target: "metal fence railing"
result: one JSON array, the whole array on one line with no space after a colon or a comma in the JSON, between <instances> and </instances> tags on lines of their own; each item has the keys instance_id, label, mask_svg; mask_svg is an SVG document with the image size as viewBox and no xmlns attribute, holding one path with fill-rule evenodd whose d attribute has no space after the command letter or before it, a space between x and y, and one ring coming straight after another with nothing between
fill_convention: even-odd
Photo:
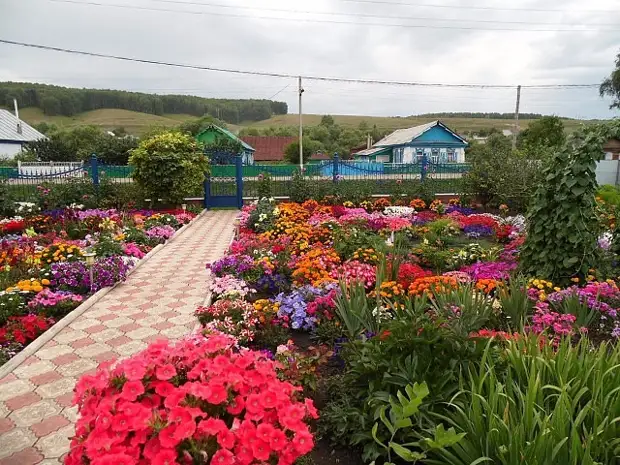
<instances>
[{"instance_id":1,"label":"metal fence railing","mask_svg":"<svg viewBox=\"0 0 620 465\"><path fill-rule=\"evenodd\" d=\"M414 191L425 181L432 181L435 193L459 193L462 176L469 171L469 164L431 162L425 159L409 164L387 164L372 162L344 161L335 156L332 160L304 165L304 177L315 190L330 195L346 190L355 191L365 195L392 195L396 192ZM45 185L77 185L97 188L101 185L119 185L133 183L133 166L104 165L94 156L88 161L80 162L77 166L66 163L40 163L21 167L0 167L0 178L16 201L36 201L40 188ZM257 198L261 181L266 175L270 178L272 195L276 197L290 197L293 186L294 174L299 171L299 166L290 164L242 165L242 194L244 198ZM236 196L238 181L235 164L211 166L211 196ZM202 186L191 198L202 198L206 195Z\"/></svg>"},{"instance_id":2,"label":"metal fence railing","mask_svg":"<svg viewBox=\"0 0 620 465\"><path fill-rule=\"evenodd\" d=\"M434 190L438 193L459 193L462 176L469 171L469 164L460 163L438 163L423 159L416 163L402 164L386 164L373 162L343 161L336 156L331 160L316 164L304 165L304 179L309 180L312 188L327 195L331 195L348 189L371 195L392 195L396 192L416 191L423 181L432 181ZM298 165L255 165L243 166L243 194L245 198L257 198L259 189L259 185L263 176L269 176L272 194L276 197L289 197L292 189L293 175L301 169ZM221 192L232 193L235 188L235 165L218 165L211 168L211 180Z\"/></svg>"}]
</instances>

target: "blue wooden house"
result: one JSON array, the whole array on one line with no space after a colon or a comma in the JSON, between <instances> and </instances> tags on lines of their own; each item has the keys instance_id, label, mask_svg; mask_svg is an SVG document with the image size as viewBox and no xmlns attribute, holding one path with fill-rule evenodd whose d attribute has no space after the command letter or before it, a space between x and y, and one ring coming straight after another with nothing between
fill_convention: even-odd
<instances>
[{"instance_id":1,"label":"blue wooden house","mask_svg":"<svg viewBox=\"0 0 620 465\"><path fill-rule=\"evenodd\" d=\"M457 134L438 120L433 122L415 127L397 130L377 142L371 148L355 153L355 159L362 161L402 164L415 163L419 161L426 155L428 160L435 163L465 163L465 148L468 144L463 137Z\"/></svg>"}]
</instances>

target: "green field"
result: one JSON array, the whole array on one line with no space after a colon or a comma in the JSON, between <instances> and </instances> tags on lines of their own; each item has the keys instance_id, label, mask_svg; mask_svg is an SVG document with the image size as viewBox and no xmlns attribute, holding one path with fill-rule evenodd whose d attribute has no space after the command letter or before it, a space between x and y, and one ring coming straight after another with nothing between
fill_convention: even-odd
<instances>
[{"instance_id":1,"label":"green field","mask_svg":"<svg viewBox=\"0 0 620 465\"><path fill-rule=\"evenodd\" d=\"M332 115L336 123L344 127L357 128L363 120L371 127L375 125L381 130L386 129L393 130L411 127L427 123L434 119L429 117L386 117L343 115ZM513 120L500 119L444 117L440 120L457 133L473 131L494 127L499 130L508 129L512 130L514 126ZM297 114L273 116L270 120L241 124L245 127L254 127L258 128L284 126L295 126L299 123ZM309 114L303 116L304 124L310 126L318 125L323 115ZM586 121L567 119L563 121L567 131L573 131ZM525 129L533 120L520 120L520 128Z\"/></svg>"},{"instance_id":2,"label":"green field","mask_svg":"<svg viewBox=\"0 0 620 465\"><path fill-rule=\"evenodd\" d=\"M155 127L174 127L184 121L194 119L192 115L167 115L161 116L150 114L119 109L102 109L81 113L73 117L59 116L50 116L43 114L42 110L38 108L25 108L20 111L20 118L30 124L36 124L44 122L67 128L86 125L92 125L97 126L105 130L111 130L123 127L129 134L140 135Z\"/></svg>"},{"instance_id":3,"label":"green field","mask_svg":"<svg viewBox=\"0 0 620 465\"><path fill-rule=\"evenodd\" d=\"M29 124L37 124L42 122L51 123L61 127L69 128L84 125L93 125L98 126L105 130L111 130L122 127L130 134L140 135L155 127L174 127L185 121L196 119L192 116L183 114L157 115L118 109L102 109L81 113L73 117L44 115L41 109L35 108L25 108L20 111L20 117ZM429 122L433 118L423 117L387 117L344 115L333 115L336 123L344 127L356 128L363 120L370 126L376 125L381 130L392 130L420 125ZM447 117L441 119L446 125L455 131L463 133L488 128L494 127L500 130L513 128L513 120L478 118L455 118ZM294 126L298 124L298 116L294 114L276 116L259 122L249 122L238 125L228 124L228 128L234 132L238 132L243 127L252 127L259 128L283 126ZM308 114L303 117L305 125L310 126L319 125L322 115ZM578 128L581 124L595 122L591 121L571 120L567 119L563 121L568 132ZM532 120L522 120L519 125L523 130Z\"/></svg>"}]
</instances>

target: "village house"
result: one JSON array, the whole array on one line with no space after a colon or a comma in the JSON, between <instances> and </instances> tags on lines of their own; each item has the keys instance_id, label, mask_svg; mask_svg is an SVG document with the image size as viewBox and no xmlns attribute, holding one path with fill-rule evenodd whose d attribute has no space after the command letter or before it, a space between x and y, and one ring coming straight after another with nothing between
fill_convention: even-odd
<instances>
[{"instance_id":1,"label":"village house","mask_svg":"<svg viewBox=\"0 0 620 465\"><path fill-rule=\"evenodd\" d=\"M401 164L416 163L426 155L428 160L437 163L465 163L465 148L467 144L466 140L439 121L434 121L429 123L415 127L397 130L375 143L371 148L359 151L355 155L356 160L373 162Z\"/></svg>"},{"instance_id":2,"label":"village house","mask_svg":"<svg viewBox=\"0 0 620 465\"><path fill-rule=\"evenodd\" d=\"M13 158L20 153L26 144L30 142L46 138L47 137L26 123L19 119L20 118L7 110L0 109L0 158Z\"/></svg>"},{"instance_id":3,"label":"village house","mask_svg":"<svg viewBox=\"0 0 620 465\"><path fill-rule=\"evenodd\" d=\"M241 155L243 164L254 164L254 158L255 148L245 142L229 131L216 125L210 125L202 131L196 136L196 139L206 145L213 144L222 139L238 143L242 146L242 150Z\"/></svg>"}]
</instances>

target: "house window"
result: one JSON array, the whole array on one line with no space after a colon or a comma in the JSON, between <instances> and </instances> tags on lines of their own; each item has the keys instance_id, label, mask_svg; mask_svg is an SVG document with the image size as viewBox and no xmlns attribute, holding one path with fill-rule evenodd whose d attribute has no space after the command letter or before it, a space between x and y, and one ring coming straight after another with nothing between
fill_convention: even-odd
<instances>
[{"instance_id":1,"label":"house window","mask_svg":"<svg viewBox=\"0 0 620 465\"><path fill-rule=\"evenodd\" d=\"M403 163L404 149L403 147L398 147L400 148L395 148L393 151L393 163L397 164L401 164Z\"/></svg>"},{"instance_id":2,"label":"house window","mask_svg":"<svg viewBox=\"0 0 620 465\"><path fill-rule=\"evenodd\" d=\"M447 162L452 163L456 162L457 161L456 152L454 149L447 149Z\"/></svg>"},{"instance_id":3,"label":"house window","mask_svg":"<svg viewBox=\"0 0 620 465\"><path fill-rule=\"evenodd\" d=\"M439 149L435 149L435 148L431 150L431 159L433 163L438 163L439 161Z\"/></svg>"},{"instance_id":4,"label":"house window","mask_svg":"<svg viewBox=\"0 0 620 465\"><path fill-rule=\"evenodd\" d=\"M385 163L389 162L389 156L387 155L380 155L376 156L376 162L381 163Z\"/></svg>"},{"instance_id":5,"label":"house window","mask_svg":"<svg viewBox=\"0 0 620 465\"><path fill-rule=\"evenodd\" d=\"M424 153L423 149L416 149L416 154L417 162L420 163L421 163L423 159Z\"/></svg>"}]
</instances>

